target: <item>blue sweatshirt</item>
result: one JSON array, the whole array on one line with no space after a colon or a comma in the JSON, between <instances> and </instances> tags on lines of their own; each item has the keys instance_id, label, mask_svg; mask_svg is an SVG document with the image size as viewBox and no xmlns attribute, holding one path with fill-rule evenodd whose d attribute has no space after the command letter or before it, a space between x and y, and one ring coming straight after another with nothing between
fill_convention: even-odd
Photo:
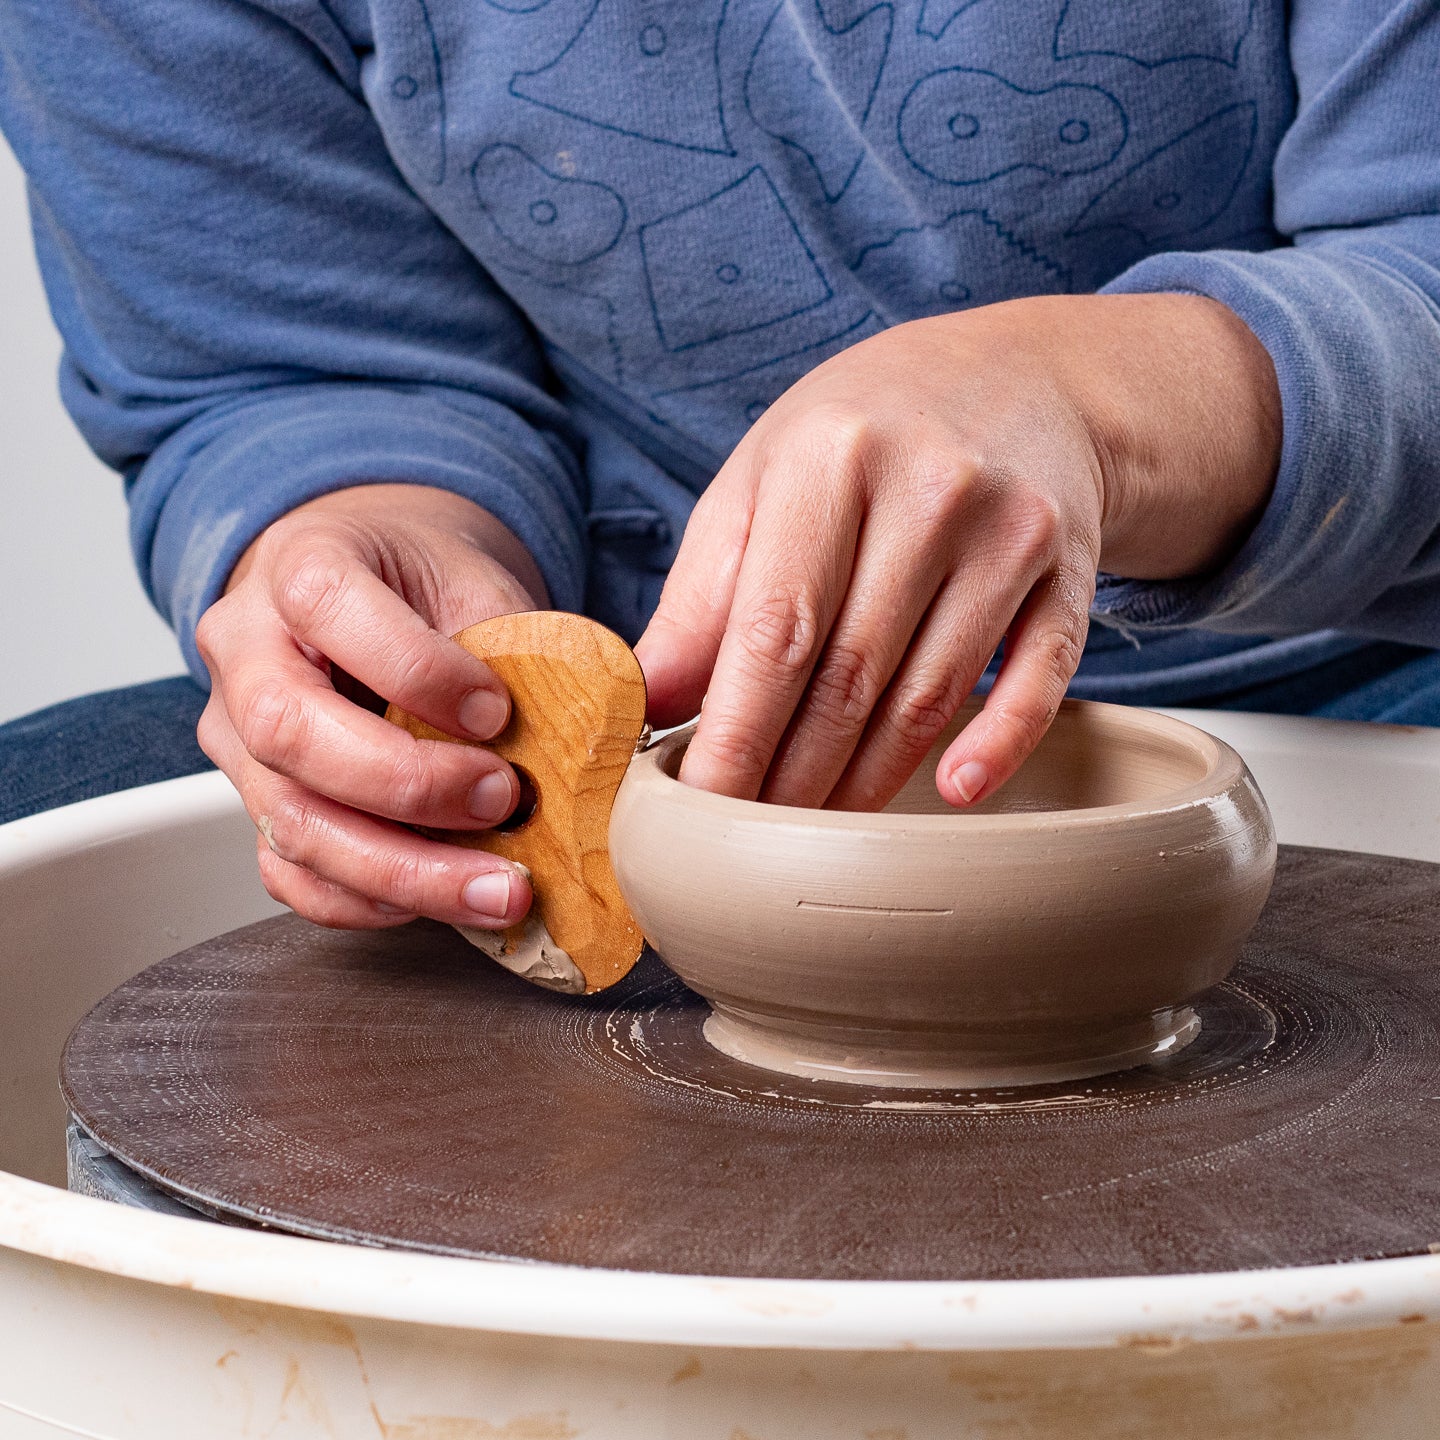
<instances>
[{"instance_id":1,"label":"blue sweatshirt","mask_svg":"<svg viewBox=\"0 0 1440 1440\"><path fill-rule=\"evenodd\" d=\"M1185 291L1216 297L1245 319L1275 360L1283 402L1284 445L1275 497L1241 551L1219 573L1163 585L1100 577L1095 626L1075 693L1165 703L1297 672L1373 638L1440 643L1440 8L1422 0L667 0L0 0L0 122L29 174L39 259L66 348L62 394L92 446L126 477L139 568L202 678L192 630L241 552L264 526L307 498L362 481L421 481L466 494L514 529L536 557L556 606L586 609L633 639L651 611L695 497L764 407L813 365L894 322L1039 293Z\"/></svg>"}]
</instances>

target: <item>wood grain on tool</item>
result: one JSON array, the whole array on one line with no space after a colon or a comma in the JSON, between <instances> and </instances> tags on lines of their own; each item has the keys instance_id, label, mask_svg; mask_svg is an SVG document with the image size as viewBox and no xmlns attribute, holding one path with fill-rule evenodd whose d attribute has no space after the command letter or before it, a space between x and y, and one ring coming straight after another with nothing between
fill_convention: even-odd
<instances>
[{"instance_id":1,"label":"wood grain on tool","mask_svg":"<svg viewBox=\"0 0 1440 1440\"><path fill-rule=\"evenodd\" d=\"M448 842L484 850L528 868L535 898L527 920L503 932L464 930L465 936L521 976L553 989L592 992L617 982L640 956L644 939L621 895L609 860L608 831L612 803L645 726L646 690L641 668L629 647L614 633L586 617L557 612L525 612L491 619L465 629L454 638L492 668L510 692L513 714L505 732L486 746L515 767L534 788L534 812L517 824L480 832L429 832ZM386 716L420 739L455 739L393 705Z\"/></svg>"},{"instance_id":2,"label":"wood grain on tool","mask_svg":"<svg viewBox=\"0 0 1440 1440\"><path fill-rule=\"evenodd\" d=\"M452 1253L688 1274L860 1279L1005 1279L1150 1274L1315 1264L1426 1252L1440 1236L1440 865L1283 846L1275 890L1234 975L1198 1003L1202 1033L1178 1054L1118 1075L1020 1090L918 1092L809 1081L755 1069L709 1047L700 1033L708 1008L649 956L617 988L578 1000L549 994L475 962L452 931L424 921L389 932L334 932L285 916L214 939L140 973L101 1003L70 1037L61 1072L66 1099L87 1131L125 1164L203 1206L297 1232Z\"/></svg>"}]
</instances>

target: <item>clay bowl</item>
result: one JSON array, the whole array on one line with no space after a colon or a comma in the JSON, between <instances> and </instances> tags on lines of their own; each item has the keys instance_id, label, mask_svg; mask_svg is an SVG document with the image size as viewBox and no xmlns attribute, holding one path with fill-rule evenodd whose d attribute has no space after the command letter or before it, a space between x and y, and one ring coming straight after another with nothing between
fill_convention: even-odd
<instances>
[{"instance_id":1,"label":"clay bowl","mask_svg":"<svg viewBox=\"0 0 1440 1440\"><path fill-rule=\"evenodd\" d=\"M995 797L966 813L952 811L933 790L933 763L974 709L963 711L903 792L879 815L787 808L720 797L684 786L675 777L693 729L663 737L632 762L611 814L610 851L622 892L646 937L675 972L713 1007L704 1032L714 1047L744 1062L809 1078L911 1088L976 1088L1069 1080L1124 1069L1179 1049L1199 1032L1191 1002L1228 974L1269 893L1277 854L1272 819L1250 772L1230 746L1181 721L1128 707L1067 700L1033 758Z\"/></svg>"}]
</instances>

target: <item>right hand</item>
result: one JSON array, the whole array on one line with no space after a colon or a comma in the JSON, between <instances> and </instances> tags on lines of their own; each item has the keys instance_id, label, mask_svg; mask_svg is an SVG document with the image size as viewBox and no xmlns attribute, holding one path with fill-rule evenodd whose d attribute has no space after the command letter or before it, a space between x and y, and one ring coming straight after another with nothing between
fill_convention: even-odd
<instances>
[{"instance_id":1,"label":"right hand","mask_svg":"<svg viewBox=\"0 0 1440 1440\"><path fill-rule=\"evenodd\" d=\"M212 678L212 694L197 731L202 749L233 781L257 827L260 873L270 895L311 921L332 927L381 929L424 916L471 927L500 928L518 922L530 907L530 889L521 871L494 856L420 836L405 826L450 830L489 829L512 813L520 793L513 770L482 745L418 740L343 694L345 676L453 736L490 741L509 723L509 698L496 675L448 636L492 616L545 606L545 588L531 557L508 529L464 497L418 485L372 485L330 493L294 510L262 532L233 572L226 594L202 616L195 640Z\"/></svg>"}]
</instances>

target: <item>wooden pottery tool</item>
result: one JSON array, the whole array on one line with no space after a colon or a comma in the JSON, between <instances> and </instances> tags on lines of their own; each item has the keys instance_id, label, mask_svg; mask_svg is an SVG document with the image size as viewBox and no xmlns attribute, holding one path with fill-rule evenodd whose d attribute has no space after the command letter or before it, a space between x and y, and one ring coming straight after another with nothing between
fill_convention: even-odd
<instances>
[{"instance_id":1,"label":"wooden pottery tool","mask_svg":"<svg viewBox=\"0 0 1440 1440\"><path fill-rule=\"evenodd\" d=\"M620 980L637 961L645 941L620 892L610 860L608 833L612 803L645 731L646 688L641 668L629 647L614 633L586 617L557 612L527 612L493 618L462 630L454 639L492 668L510 692L513 712L505 732L484 745L513 766L522 780L522 800L510 820L489 831L426 832L451 843L481 849L523 866L530 874L535 902L523 923L502 931L457 927L470 942L523 978L548 988L574 994L594 992ZM392 704L386 717L419 738L457 740Z\"/></svg>"}]
</instances>

